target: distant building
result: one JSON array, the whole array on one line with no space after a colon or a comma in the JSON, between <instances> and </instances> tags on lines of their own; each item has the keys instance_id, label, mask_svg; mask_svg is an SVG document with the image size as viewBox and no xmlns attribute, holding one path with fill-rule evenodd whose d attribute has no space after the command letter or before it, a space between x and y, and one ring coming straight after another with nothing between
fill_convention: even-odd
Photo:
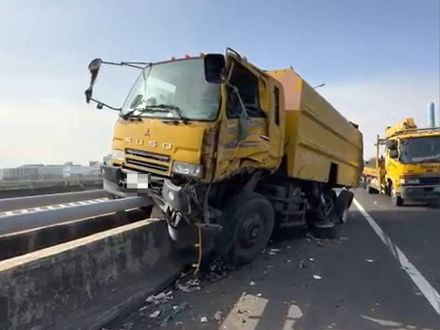
<instances>
[{"instance_id":1,"label":"distant building","mask_svg":"<svg viewBox=\"0 0 440 330\"><path fill-rule=\"evenodd\" d=\"M89 167L100 167L100 162L98 161L89 161Z\"/></svg>"},{"instance_id":2,"label":"distant building","mask_svg":"<svg viewBox=\"0 0 440 330\"><path fill-rule=\"evenodd\" d=\"M74 178L95 176L100 176L100 167L98 166L85 166L74 164L73 165L69 165L64 167L62 171L62 176L65 178Z\"/></svg>"},{"instance_id":3,"label":"distant building","mask_svg":"<svg viewBox=\"0 0 440 330\"><path fill-rule=\"evenodd\" d=\"M54 180L64 178L96 177L100 175L100 164L96 161L89 162L89 166L82 166L69 161L62 165L27 164L14 168L0 169L0 180L16 181L25 180Z\"/></svg>"}]
</instances>

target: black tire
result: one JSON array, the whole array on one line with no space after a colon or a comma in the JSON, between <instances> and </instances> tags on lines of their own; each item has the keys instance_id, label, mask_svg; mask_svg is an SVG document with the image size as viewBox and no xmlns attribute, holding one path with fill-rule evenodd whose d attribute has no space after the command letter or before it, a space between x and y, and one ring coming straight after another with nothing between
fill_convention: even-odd
<instances>
[{"instance_id":1,"label":"black tire","mask_svg":"<svg viewBox=\"0 0 440 330\"><path fill-rule=\"evenodd\" d=\"M379 192L369 184L367 184L367 193L370 194L376 194Z\"/></svg>"},{"instance_id":2,"label":"black tire","mask_svg":"<svg viewBox=\"0 0 440 330\"><path fill-rule=\"evenodd\" d=\"M340 225L341 224L343 224L347 222L348 216L348 211L352 203L354 197L353 193L345 189L340 192L340 194L338 197L335 202L335 208Z\"/></svg>"},{"instance_id":3,"label":"black tire","mask_svg":"<svg viewBox=\"0 0 440 330\"><path fill-rule=\"evenodd\" d=\"M403 205L403 200L400 196L396 195L396 194L392 185L391 186L391 197L392 205L398 207Z\"/></svg>"},{"instance_id":4,"label":"black tire","mask_svg":"<svg viewBox=\"0 0 440 330\"><path fill-rule=\"evenodd\" d=\"M262 195L257 193L252 192L250 193L242 193L230 200L226 207L221 221L224 228L217 241L217 250L222 257L224 257L226 262L237 266L249 263L255 259L261 252L267 244L273 232L275 217L273 207L269 200Z\"/></svg>"}]
</instances>

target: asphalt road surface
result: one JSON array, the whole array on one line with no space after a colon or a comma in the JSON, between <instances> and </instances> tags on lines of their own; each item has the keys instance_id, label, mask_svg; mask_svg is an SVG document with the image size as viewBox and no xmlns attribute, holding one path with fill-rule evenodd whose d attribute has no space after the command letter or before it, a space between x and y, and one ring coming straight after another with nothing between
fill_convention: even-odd
<instances>
[{"instance_id":1,"label":"asphalt road surface","mask_svg":"<svg viewBox=\"0 0 440 330\"><path fill-rule=\"evenodd\" d=\"M347 223L339 227L336 239L321 240L305 236L298 230L287 234L282 240L275 242L253 263L235 271L231 271L222 279L212 282L208 280L201 281L199 291L195 285L190 293L172 288L172 299L156 305L149 303L108 328L113 329L301 329L318 330L322 329L359 330L363 329L414 330L440 329L439 293L440 289L440 208L423 205L393 207L387 196L367 195L365 191L359 189Z\"/></svg>"}]
</instances>

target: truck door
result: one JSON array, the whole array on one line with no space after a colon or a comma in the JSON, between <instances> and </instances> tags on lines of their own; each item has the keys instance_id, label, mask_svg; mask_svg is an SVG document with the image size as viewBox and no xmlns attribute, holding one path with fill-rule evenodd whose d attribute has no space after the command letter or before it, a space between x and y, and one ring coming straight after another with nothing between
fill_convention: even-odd
<instances>
[{"instance_id":1,"label":"truck door","mask_svg":"<svg viewBox=\"0 0 440 330\"><path fill-rule=\"evenodd\" d=\"M223 116L220 131L217 158L216 177L228 175L244 167L253 167L257 168L266 167L266 161L269 155L269 134L268 115L262 108L262 93L263 83L258 72L245 64L235 61L229 84L231 85L226 85L224 91L226 106ZM242 108L241 101L246 110L248 119L240 119L240 116L244 116Z\"/></svg>"}]
</instances>

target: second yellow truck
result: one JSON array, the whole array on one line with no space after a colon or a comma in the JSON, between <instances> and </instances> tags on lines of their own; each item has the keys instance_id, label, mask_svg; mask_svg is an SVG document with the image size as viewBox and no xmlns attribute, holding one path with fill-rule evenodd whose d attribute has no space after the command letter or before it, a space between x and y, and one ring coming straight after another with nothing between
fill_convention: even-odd
<instances>
[{"instance_id":1,"label":"second yellow truck","mask_svg":"<svg viewBox=\"0 0 440 330\"><path fill-rule=\"evenodd\" d=\"M103 165L104 188L113 195L122 196L132 194L149 196L161 210L168 224L171 236L177 239L190 228L197 228L200 232L216 232L213 239L215 251L235 264L246 263L255 258L267 243L274 229L307 224L316 228L332 228L336 222L344 222L353 197L348 188L357 186L362 172L362 136L356 125L349 122L297 74L291 69L264 71L253 65L231 48L224 54L210 54L156 63L113 63L95 59L89 66L92 77L90 86L86 92L86 101L97 101L99 109L107 105L92 98L92 89L101 64L124 65L140 69L140 74L122 108L113 108L121 112L114 129L111 164ZM342 188L338 196L333 188Z\"/></svg>"},{"instance_id":2,"label":"second yellow truck","mask_svg":"<svg viewBox=\"0 0 440 330\"><path fill-rule=\"evenodd\" d=\"M400 206L406 201L440 201L440 128L430 128L418 129L413 118L407 118L401 122L385 129L385 138L381 139L377 136L375 164L368 164L364 169L363 178L365 186L369 193L381 193L390 195L394 206ZM380 146L384 146L383 154L380 153Z\"/></svg>"}]
</instances>

